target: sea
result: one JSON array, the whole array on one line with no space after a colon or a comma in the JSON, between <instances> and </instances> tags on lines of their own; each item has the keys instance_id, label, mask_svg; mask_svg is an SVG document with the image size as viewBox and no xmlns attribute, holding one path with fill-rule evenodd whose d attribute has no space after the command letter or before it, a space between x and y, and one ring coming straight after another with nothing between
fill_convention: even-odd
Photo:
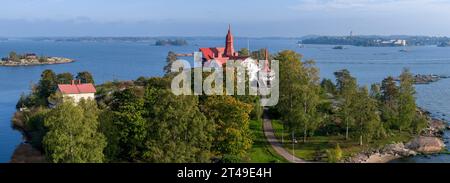
<instances>
[{"instance_id":1,"label":"sea","mask_svg":"<svg viewBox=\"0 0 450 183\"><path fill-rule=\"evenodd\" d=\"M15 111L15 105L21 94L28 93L32 85L38 82L41 72L46 69L51 69L58 73L67 72L74 74L83 71L88 71L93 74L97 84L115 80L131 80L143 76L149 77L156 76L162 76L166 57L169 50L178 53L192 53L202 47L216 47L225 45L225 38L187 38L189 45L185 46L154 46L152 42L100 41L94 42L37 40L21 38L10 39L6 41L0 41L0 57L6 57L11 50L20 53L35 53L39 55L65 57L74 59L77 61L69 64L22 67L0 67L0 162L9 162L16 147L23 141L21 133L13 129L11 125L11 119ZM344 49L333 49L334 45L305 45L301 47L297 45L298 40L291 38L236 38L235 43L235 49L246 48L256 50L267 47L272 54L284 50L294 50L302 55L304 60L315 60L322 78L335 79L333 73L342 69L348 69L358 80L360 86L381 82L386 76L398 76L404 68L408 68L415 74L433 74L450 76L450 47L445 48L433 46L387 47L364 47L344 46ZM426 85L417 85L417 102L419 106L431 112L434 117L450 121L450 79L445 79ZM393 161L397 163L411 163L415 162L422 163L450 163L450 155L439 154L437 155L419 156ZM450 147L449 141L450 133L445 132L445 143ZM186 60L190 61L194 59L187 56Z\"/></svg>"}]
</instances>

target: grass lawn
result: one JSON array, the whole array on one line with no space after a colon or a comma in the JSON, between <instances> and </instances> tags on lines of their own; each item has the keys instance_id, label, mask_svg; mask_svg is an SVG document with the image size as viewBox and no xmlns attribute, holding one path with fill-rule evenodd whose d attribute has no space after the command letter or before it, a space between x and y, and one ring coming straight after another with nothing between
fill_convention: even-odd
<instances>
[{"instance_id":1,"label":"grass lawn","mask_svg":"<svg viewBox=\"0 0 450 183\"><path fill-rule=\"evenodd\" d=\"M262 121L251 120L250 125L250 129L252 133L253 137L253 145L244 161L246 162L253 163L286 163L289 162L275 152L267 141L264 135L263 130L263 125Z\"/></svg>"},{"instance_id":2,"label":"grass lawn","mask_svg":"<svg viewBox=\"0 0 450 183\"><path fill-rule=\"evenodd\" d=\"M406 133L398 133L391 137L385 139L375 140L370 143L363 146L359 146L359 140L357 139L345 140L345 136L318 136L308 137L306 144L302 142L304 136L298 135L296 137L298 142L295 146L295 155L300 158L311 161L314 160L318 156L322 156L325 154L325 150L330 149L335 149L337 143L339 144L343 152L344 158L348 157L367 149L372 148L380 148L388 144L398 142L406 142L410 140L412 136L405 132ZM284 134L284 146L288 151L292 153L292 147L291 134L286 132L282 133L283 126L279 120L273 120L272 122L276 137L281 141L281 135Z\"/></svg>"}]
</instances>

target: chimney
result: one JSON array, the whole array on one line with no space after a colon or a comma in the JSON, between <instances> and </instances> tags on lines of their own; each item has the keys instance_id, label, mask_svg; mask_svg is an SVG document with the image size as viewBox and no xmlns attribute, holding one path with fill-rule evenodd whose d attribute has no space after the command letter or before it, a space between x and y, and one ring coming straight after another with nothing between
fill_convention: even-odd
<instances>
[{"instance_id":1,"label":"chimney","mask_svg":"<svg viewBox=\"0 0 450 183\"><path fill-rule=\"evenodd\" d=\"M75 85L75 80L72 80L71 83L71 85Z\"/></svg>"},{"instance_id":2,"label":"chimney","mask_svg":"<svg viewBox=\"0 0 450 183\"><path fill-rule=\"evenodd\" d=\"M79 79L78 82L78 84L81 84L81 79Z\"/></svg>"}]
</instances>

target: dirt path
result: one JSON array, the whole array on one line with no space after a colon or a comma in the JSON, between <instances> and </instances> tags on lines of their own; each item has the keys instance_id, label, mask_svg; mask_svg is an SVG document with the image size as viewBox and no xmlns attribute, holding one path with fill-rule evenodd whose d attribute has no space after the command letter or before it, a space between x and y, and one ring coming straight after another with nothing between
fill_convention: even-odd
<instances>
[{"instance_id":1,"label":"dirt path","mask_svg":"<svg viewBox=\"0 0 450 183\"><path fill-rule=\"evenodd\" d=\"M279 155L283 157L287 160L292 163L309 163L306 161L301 159L294 156L290 153L284 148L283 149L282 145L275 136L274 134L274 130L272 126L271 120L267 113L266 109L264 112L264 116L263 125L264 133L268 142L270 143L272 147Z\"/></svg>"}]
</instances>

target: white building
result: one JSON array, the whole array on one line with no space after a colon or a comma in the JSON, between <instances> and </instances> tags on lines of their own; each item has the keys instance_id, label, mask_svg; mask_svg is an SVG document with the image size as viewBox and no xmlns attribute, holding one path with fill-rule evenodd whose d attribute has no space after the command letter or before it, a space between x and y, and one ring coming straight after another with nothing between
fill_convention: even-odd
<instances>
[{"instance_id":1,"label":"white building","mask_svg":"<svg viewBox=\"0 0 450 183\"><path fill-rule=\"evenodd\" d=\"M59 84L58 87L58 91L62 93L64 99L70 98L74 100L75 104L76 103L83 99L88 100L94 100L95 96L96 90L93 84L89 83L82 84L78 79L78 83L76 83L73 80L71 84Z\"/></svg>"}]
</instances>

